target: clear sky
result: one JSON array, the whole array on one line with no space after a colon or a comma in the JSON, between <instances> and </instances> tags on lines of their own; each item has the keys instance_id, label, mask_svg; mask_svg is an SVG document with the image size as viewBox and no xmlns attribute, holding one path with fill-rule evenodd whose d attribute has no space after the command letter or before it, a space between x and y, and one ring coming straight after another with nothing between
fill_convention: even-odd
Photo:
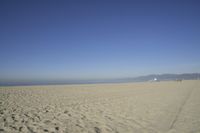
<instances>
[{"instance_id":1,"label":"clear sky","mask_svg":"<svg viewBox=\"0 0 200 133\"><path fill-rule=\"evenodd\" d=\"M110 78L135 77L140 75L170 73L181 73L200 72L200 1L188 0L187 1L181 0L178 1L174 0L138 0L128 1L124 0L118 1L107 0L97 1L93 0L89 1L77 0L62 1L40 0L30 0L26 1L14 0L5 1L1 0L0 3L0 79L6 80L45 79L87 79Z\"/></svg>"}]
</instances>

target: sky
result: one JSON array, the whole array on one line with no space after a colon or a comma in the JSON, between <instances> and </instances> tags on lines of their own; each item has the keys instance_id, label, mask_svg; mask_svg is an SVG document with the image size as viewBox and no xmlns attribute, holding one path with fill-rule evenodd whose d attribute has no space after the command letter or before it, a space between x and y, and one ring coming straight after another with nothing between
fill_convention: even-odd
<instances>
[{"instance_id":1,"label":"sky","mask_svg":"<svg viewBox=\"0 0 200 133\"><path fill-rule=\"evenodd\" d=\"M142 75L170 73L191 73L200 72L200 2L197 0L137 0L133 1L123 0L104 0L100 1L92 0L57 1L47 0L12 1L0 0L0 80L40 80L44 79L49 80L78 79L98 79L113 78L134 77Z\"/></svg>"}]
</instances>

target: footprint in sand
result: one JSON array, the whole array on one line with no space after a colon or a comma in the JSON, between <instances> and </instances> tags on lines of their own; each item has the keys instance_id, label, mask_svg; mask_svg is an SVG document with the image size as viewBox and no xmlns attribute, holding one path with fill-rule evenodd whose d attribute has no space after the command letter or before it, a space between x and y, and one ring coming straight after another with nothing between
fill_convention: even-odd
<instances>
[{"instance_id":1,"label":"footprint in sand","mask_svg":"<svg viewBox=\"0 0 200 133\"><path fill-rule=\"evenodd\" d=\"M97 127L94 127L95 132L97 133L101 133L101 129Z\"/></svg>"}]
</instances>

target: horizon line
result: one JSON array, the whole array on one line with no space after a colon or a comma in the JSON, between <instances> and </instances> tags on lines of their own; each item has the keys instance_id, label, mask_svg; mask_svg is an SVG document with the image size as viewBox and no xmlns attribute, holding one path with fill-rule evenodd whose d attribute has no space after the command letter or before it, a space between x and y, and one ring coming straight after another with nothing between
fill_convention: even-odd
<instances>
[{"instance_id":1,"label":"horizon line","mask_svg":"<svg viewBox=\"0 0 200 133\"><path fill-rule=\"evenodd\" d=\"M87 84L104 83L118 83L135 82L141 82L151 80L147 78L151 76L164 76L169 75L173 76L188 75L197 75L197 77L192 77L192 79L200 79L200 73L198 72L194 73L195 72L191 73L170 73L154 74L140 75L142 76L128 77L114 78L110 78L92 79L67 79L57 80L53 79L49 80L46 79L46 80L26 80L5 81L1 81L1 78L0 81L0 86L22 86L43 85L64 85L81 84ZM174 80L174 78L168 79L161 79L161 81L168 80ZM186 78L186 80L189 79L191 78Z\"/></svg>"}]
</instances>

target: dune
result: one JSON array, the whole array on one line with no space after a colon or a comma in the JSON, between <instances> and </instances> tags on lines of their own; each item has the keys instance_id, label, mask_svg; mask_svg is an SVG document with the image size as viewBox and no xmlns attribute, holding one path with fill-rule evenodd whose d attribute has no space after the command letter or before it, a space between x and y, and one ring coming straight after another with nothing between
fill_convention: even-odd
<instances>
[{"instance_id":1,"label":"dune","mask_svg":"<svg viewBox=\"0 0 200 133\"><path fill-rule=\"evenodd\" d=\"M128 83L104 84L67 85L31 86L0 87L0 132L11 133L19 132L28 133L98 133L200 133L200 80L186 80L181 82L172 81L154 82Z\"/></svg>"}]
</instances>

